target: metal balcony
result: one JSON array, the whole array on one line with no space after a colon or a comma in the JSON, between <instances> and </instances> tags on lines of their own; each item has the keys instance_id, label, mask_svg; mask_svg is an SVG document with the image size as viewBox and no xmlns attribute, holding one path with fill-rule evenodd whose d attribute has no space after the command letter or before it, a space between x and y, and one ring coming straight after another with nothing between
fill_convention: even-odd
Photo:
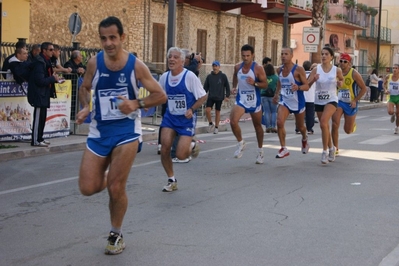
<instances>
[{"instance_id":1,"label":"metal balcony","mask_svg":"<svg viewBox=\"0 0 399 266\"><path fill-rule=\"evenodd\" d=\"M357 34L358 38L364 39L368 39L372 41L376 41L378 37L378 25L376 24L372 25L370 25L370 27L361 31L358 31ZM391 30L390 28L382 27L380 29L380 41L383 43L391 43Z\"/></svg>"}]
</instances>

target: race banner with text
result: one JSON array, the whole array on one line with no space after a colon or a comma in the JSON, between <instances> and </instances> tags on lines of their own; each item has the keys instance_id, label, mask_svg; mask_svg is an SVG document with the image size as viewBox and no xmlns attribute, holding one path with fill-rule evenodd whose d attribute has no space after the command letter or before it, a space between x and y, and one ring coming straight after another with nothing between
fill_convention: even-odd
<instances>
[{"instance_id":1,"label":"race banner with text","mask_svg":"<svg viewBox=\"0 0 399 266\"><path fill-rule=\"evenodd\" d=\"M21 86L13 81L0 81L0 141L31 140L31 126L33 122L33 111L34 109L27 101L26 93L28 88L26 82ZM51 99L50 107L47 113L46 123L44 131L44 137L48 138L66 136L70 134L70 116L71 100L72 84L70 80L66 80L63 84L56 84L57 99Z\"/></svg>"}]
</instances>

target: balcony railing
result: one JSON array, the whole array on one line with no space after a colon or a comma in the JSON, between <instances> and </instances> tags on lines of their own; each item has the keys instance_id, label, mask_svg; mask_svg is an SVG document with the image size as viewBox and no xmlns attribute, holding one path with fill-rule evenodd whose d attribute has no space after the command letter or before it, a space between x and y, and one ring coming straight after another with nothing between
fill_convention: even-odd
<instances>
[{"instance_id":1,"label":"balcony railing","mask_svg":"<svg viewBox=\"0 0 399 266\"><path fill-rule=\"evenodd\" d=\"M364 12L356 7L348 7L344 5L334 4L329 4L328 7L327 19L327 23L336 23L340 21L349 25L352 25L356 27L365 28L369 26L370 14Z\"/></svg>"},{"instance_id":2,"label":"balcony railing","mask_svg":"<svg viewBox=\"0 0 399 266\"><path fill-rule=\"evenodd\" d=\"M373 39L374 40L378 38L378 25L376 24L372 25L370 25L370 27L361 31L360 32L358 35L360 37ZM386 42L391 42L391 30L390 28L382 27L380 29L380 40Z\"/></svg>"},{"instance_id":3,"label":"balcony railing","mask_svg":"<svg viewBox=\"0 0 399 266\"><path fill-rule=\"evenodd\" d=\"M309 0L289 0L289 5L293 7L296 7L302 9L310 9L311 5L311 1ZM283 3L284 5L284 0L268 0L268 2L276 2Z\"/></svg>"}]
</instances>

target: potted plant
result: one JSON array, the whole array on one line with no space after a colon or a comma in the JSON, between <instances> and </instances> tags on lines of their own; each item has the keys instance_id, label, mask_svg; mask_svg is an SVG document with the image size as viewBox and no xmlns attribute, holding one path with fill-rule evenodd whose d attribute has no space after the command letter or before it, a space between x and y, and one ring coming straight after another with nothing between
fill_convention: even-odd
<instances>
[{"instance_id":1,"label":"potted plant","mask_svg":"<svg viewBox=\"0 0 399 266\"><path fill-rule=\"evenodd\" d=\"M355 4L355 0L345 0L344 3L344 5L350 8L351 8L355 7L356 3Z\"/></svg>"},{"instance_id":2,"label":"potted plant","mask_svg":"<svg viewBox=\"0 0 399 266\"><path fill-rule=\"evenodd\" d=\"M378 10L372 7L368 7L368 13L373 17L374 17L378 14Z\"/></svg>"}]
</instances>

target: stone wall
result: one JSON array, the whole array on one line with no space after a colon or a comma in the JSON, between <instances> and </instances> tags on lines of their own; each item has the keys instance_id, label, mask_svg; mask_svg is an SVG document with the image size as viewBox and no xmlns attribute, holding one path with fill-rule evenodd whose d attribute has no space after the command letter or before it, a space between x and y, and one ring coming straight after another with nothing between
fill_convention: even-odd
<instances>
[{"instance_id":1,"label":"stone wall","mask_svg":"<svg viewBox=\"0 0 399 266\"><path fill-rule=\"evenodd\" d=\"M165 47L167 38L167 32L168 6L159 0L129 0L107 1L99 0L85 1L69 0L71 1L52 0L51 5L47 2L39 0L31 0L30 43L40 43L46 41L51 41L63 46L71 46L72 36L68 28L68 21L71 13L78 12L82 20L82 31L75 37L82 47L88 47L101 48L98 36L98 24L104 18L111 15L116 16L121 19L127 35L125 49L137 52L140 60L152 62L152 35L153 23L165 24ZM209 65L215 58L223 64L235 64L241 60L239 52L242 45L248 42L248 36L254 36L256 41L255 48L256 61L260 62L264 56L269 55L271 50L270 45L272 39L277 39L282 44L282 25L238 15L195 8L187 4L177 4L176 45L180 47L187 48L193 52L197 51L197 29L207 30L207 46L206 61Z\"/></svg>"}]
</instances>

